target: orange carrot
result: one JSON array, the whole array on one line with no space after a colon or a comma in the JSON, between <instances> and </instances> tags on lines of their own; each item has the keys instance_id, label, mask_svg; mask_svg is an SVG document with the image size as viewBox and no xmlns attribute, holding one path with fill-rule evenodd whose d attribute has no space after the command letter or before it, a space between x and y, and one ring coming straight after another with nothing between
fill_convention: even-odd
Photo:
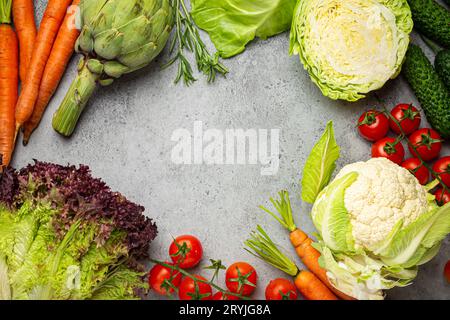
<instances>
[{"instance_id":1,"label":"orange carrot","mask_svg":"<svg viewBox=\"0 0 450 320\"><path fill-rule=\"evenodd\" d=\"M297 288L302 295L304 297L308 300L339 300L329 289L324 283L311 272L303 270L295 277L294 282Z\"/></svg>"},{"instance_id":2,"label":"orange carrot","mask_svg":"<svg viewBox=\"0 0 450 320\"><path fill-rule=\"evenodd\" d=\"M15 128L15 105L17 101L18 93L18 69L19 65L18 50L18 41L15 33L11 26L11 0L0 0L0 173L4 166L8 166L11 159L13 148Z\"/></svg>"},{"instance_id":3,"label":"orange carrot","mask_svg":"<svg viewBox=\"0 0 450 320\"><path fill-rule=\"evenodd\" d=\"M36 38L37 31L35 22L33 0L13 0L12 9L15 30L16 30L19 41L20 65L19 73L21 81L24 82L25 80L29 62L31 58Z\"/></svg>"},{"instance_id":4,"label":"orange carrot","mask_svg":"<svg viewBox=\"0 0 450 320\"><path fill-rule=\"evenodd\" d=\"M293 218L289 195L287 191L281 191L279 194L281 199L276 201L272 198L271 201L277 210L279 215L276 214L263 207L260 207L273 217L283 226L290 231L290 241L305 266L312 272L331 290L342 299L347 300L355 300L354 298L336 289L330 282L326 273L326 270L319 265L319 260L321 253L312 246L313 240L304 232L296 227Z\"/></svg>"},{"instance_id":5,"label":"orange carrot","mask_svg":"<svg viewBox=\"0 0 450 320\"><path fill-rule=\"evenodd\" d=\"M74 50L74 46L80 32L75 26L75 17L80 0L74 0L72 3L61 26L46 65L41 82L37 99L32 116L24 125L24 136L23 141L26 146L32 133L38 126L44 113L46 108L57 88L69 62Z\"/></svg>"},{"instance_id":6,"label":"orange carrot","mask_svg":"<svg viewBox=\"0 0 450 320\"><path fill-rule=\"evenodd\" d=\"M37 36L25 81L16 107L16 135L20 127L31 117L38 96L40 85L44 70L55 39L66 13L68 7L73 0L49 0Z\"/></svg>"},{"instance_id":7,"label":"orange carrot","mask_svg":"<svg viewBox=\"0 0 450 320\"><path fill-rule=\"evenodd\" d=\"M330 289L337 295L342 299L347 300L355 300L355 299L336 289L330 282L326 273L326 270L321 267L318 262L321 255L321 253L312 246L313 240L305 233L298 228L290 233L290 238L291 242L304 265L312 272Z\"/></svg>"}]
</instances>

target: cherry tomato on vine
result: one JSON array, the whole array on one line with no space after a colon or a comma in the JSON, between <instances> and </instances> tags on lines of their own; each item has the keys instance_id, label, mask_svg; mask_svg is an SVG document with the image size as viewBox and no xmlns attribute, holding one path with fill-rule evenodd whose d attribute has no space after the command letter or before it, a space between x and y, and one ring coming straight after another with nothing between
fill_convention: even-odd
<instances>
[{"instance_id":1,"label":"cherry tomato on vine","mask_svg":"<svg viewBox=\"0 0 450 320\"><path fill-rule=\"evenodd\" d=\"M442 206L450 202L450 192L447 191L442 188L439 188L435 193L436 199L436 203L437 201L438 205Z\"/></svg>"},{"instance_id":2,"label":"cherry tomato on vine","mask_svg":"<svg viewBox=\"0 0 450 320\"><path fill-rule=\"evenodd\" d=\"M400 130L399 126L391 119L389 119L389 124L392 131L398 134L404 133L404 134L408 135L417 130L420 126L421 121L421 117L420 113L417 108L416 108L411 104L400 104L392 109L391 114L394 119L399 123L402 130Z\"/></svg>"},{"instance_id":3,"label":"cherry tomato on vine","mask_svg":"<svg viewBox=\"0 0 450 320\"><path fill-rule=\"evenodd\" d=\"M438 157L440 153L442 146L441 138L439 134L435 130L428 128L424 128L416 131L411 134L409 138L410 143L416 148L416 152L410 145L409 149L412 155L417 156L417 155L425 161L429 161L434 159Z\"/></svg>"},{"instance_id":4,"label":"cherry tomato on vine","mask_svg":"<svg viewBox=\"0 0 450 320\"><path fill-rule=\"evenodd\" d=\"M383 157L388 159L395 163L400 164L404 161L405 152L404 148L400 141L394 138L386 137L376 142L372 147L372 157L375 158Z\"/></svg>"},{"instance_id":5,"label":"cherry tomato on vine","mask_svg":"<svg viewBox=\"0 0 450 320\"><path fill-rule=\"evenodd\" d=\"M212 300L212 288L210 284L204 282L196 281L189 277L185 277L182 281L179 287L179 300ZM197 275L193 275L197 280L208 281L204 277Z\"/></svg>"},{"instance_id":6,"label":"cherry tomato on vine","mask_svg":"<svg viewBox=\"0 0 450 320\"><path fill-rule=\"evenodd\" d=\"M267 287L265 293L266 300L297 300L298 296L296 287L292 282L286 279L280 278L271 281Z\"/></svg>"},{"instance_id":7,"label":"cherry tomato on vine","mask_svg":"<svg viewBox=\"0 0 450 320\"><path fill-rule=\"evenodd\" d=\"M256 288L257 280L257 275L256 271L250 264L243 262L239 262L232 265L227 269L226 274L226 285L230 292L236 293L241 295L248 296L252 294Z\"/></svg>"},{"instance_id":8,"label":"cherry tomato on vine","mask_svg":"<svg viewBox=\"0 0 450 320\"><path fill-rule=\"evenodd\" d=\"M239 298L233 295L225 294L225 295L221 292L217 292L212 296L212 300L229 300L227 301L236 300L240 300Z\"/></svg>"},{"instance_id":9,"label":"cherry tomato on vine","mask_svg":"<svg viewBox=\"0 0 450 320\"><path fill-rule=\"evenodd\" d=\"M425 185L429 182L430 173L428 169L423 165L422 161L416 158L411 158L406 160L400 165L410 171L415 177L416 177L420 184Z\"/></svg>"},{"instance_id":10,"label":"cherry tomato on vine","mask_svg":"<svg viewBox=\"0 0 450 320\"><path fill-rule=\"evenodd\" d=\"M362 137L369 141L376 141L386 136L389 130L389 121L387 117L384 113L374 110L370 110L362 114L358 121L358 131Z\"/></svg>"},{"instance_id":11,"label":"cherry tomato on vine","mask_svg":"<svg viewBox=\"0 0 450 320\"><path fill-rule=\"evenodd\" d=\"M444 275L448 283L450 283L450 259L446 264L444 270Z\"/></svg>"},{"instance_id":12,"label":"cherry tomato on vine","mask_svg":"<svg viewBox=\"0 0 450 320\"><path fill-rule=\"evenodd\" d=\"M173 293L174 291L173 287L177 287L180 285L181 279L182 277L180 273L169 268L158 264L151 269L149 274L148 281L150 288L156 292L161 295L166 295L169 293ZM170 282L171 286L165 283Z\"/></svg>"},{"instance_id":13,"label":"cherry tomato on vine","mask_svg":"<svg viewBox=\"0 0 450 320\"><path fill-rule=\"evenodd\" d=\"M439 176L442 182L448 187L450 187L450 156L445 156L447 157L443 157L436 161L434 165L433 166L433 171L437 173L438 173Z\"/></svg>"},{"instance_id":14,"label":"cherry tomato on vine","mask_svg":"<svg viewBox=\"0 0 450 320\"><path fill-rule=\"evenodd\" d=\"M203 254L203 250L202 245L199 239L193 236L189 235L185 235L177 237L170 246L169 250L169 254L173 262L183 269L193 268L198 265L202 258Z\"/></svg>"}]
</instances>

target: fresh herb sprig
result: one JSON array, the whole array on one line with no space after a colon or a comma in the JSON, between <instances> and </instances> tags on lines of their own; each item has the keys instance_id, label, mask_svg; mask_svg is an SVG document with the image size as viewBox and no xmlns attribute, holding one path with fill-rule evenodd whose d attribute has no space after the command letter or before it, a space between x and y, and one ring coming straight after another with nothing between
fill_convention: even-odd
<instances>
[{"instance_id":1,"label":"fresh herb sprig","mask_svg":"<svg viewBox=\"0 0 450 320\"><path fill-rule=\"evenodd\" d=\"M172 0L172 5L175 11L175 33L170 44L170 54L173 56L164 67L165 68L173 64L178 61L178 70L175 83L178 83L182 78L184 82L188 86L197 80L194 76L191 65L186 55L186 51L194 53L197 65L198 71L202 73L206 76L209 83L214 82L216 78L217 73L224 75L228 74L228 70L219 60L219 55L218 51L214 56L210 54L206 46L200 36L198 29L193 20L192 16L187 8L184 0Z\"/></svg>"}]
</instances>

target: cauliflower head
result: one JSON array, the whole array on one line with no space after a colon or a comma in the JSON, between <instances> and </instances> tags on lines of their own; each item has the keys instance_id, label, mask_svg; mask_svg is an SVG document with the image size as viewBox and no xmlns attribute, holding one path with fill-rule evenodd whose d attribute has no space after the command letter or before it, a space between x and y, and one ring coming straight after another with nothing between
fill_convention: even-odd
<instances>
[{"instance_id":1,"label":"cauliflower head","mask_svg":"<svg viewBox=\"0 0 450 320\"><path fill-rule=\"evenodd\" d=\"M368 248L373 247L387 237L399 221L403 221L403 227L407 226L413 222L421 215L428 211L428 202L427 191L407 169L399 166L385 158L375 158L365 162L358 162L345 166L338 175L337 179L342 178L352 172L358 173L358 177L355 182L346 189L344 199L345 207L349 214L352 227L352 234L356 244Z\"/></svg>"}]
</instances>

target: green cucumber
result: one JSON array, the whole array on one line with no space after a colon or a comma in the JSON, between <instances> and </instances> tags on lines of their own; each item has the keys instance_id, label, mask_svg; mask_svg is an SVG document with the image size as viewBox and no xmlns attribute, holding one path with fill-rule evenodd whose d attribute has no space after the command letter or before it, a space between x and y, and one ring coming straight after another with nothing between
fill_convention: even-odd
<instances>
[{"instance_id":1,"label":"green cucumber","mask_svg":"<svg viewBox=\"0 0 450 320\"><path fill-rule=\"evenodd\" d=\"M441 79L447 87L450 92L450 49L444 49L440 47L434 42L427 38L422 36L423 41L429 46L436 55L434 64L436 72L438 73Z\"/></svg>"},{"instance_id":2,"label":"green cucumber","mask_svg":"<svg viewBox=\"0 0 450 320\"><path fill-rule=\"evenodd\" d=\"M429 38L435 41L439 44L447 48L450 48L450 12L444 7L433 0L408 0L412 13L415 28Z\"/></svg>"},{"instance_id":3,"label":"green cucumber","mask_svg":"<svg viewBox=\"0 0 450 320\"><path fill-rule=\"evenodd\" d=\"M423 52L421 48L413 44L410 44L403 67L403 74L413 90L421 105L429 122L433 128L437 130L444 139L450 139L450 93L428 59Z\"/></svg>"}]
</instances>

